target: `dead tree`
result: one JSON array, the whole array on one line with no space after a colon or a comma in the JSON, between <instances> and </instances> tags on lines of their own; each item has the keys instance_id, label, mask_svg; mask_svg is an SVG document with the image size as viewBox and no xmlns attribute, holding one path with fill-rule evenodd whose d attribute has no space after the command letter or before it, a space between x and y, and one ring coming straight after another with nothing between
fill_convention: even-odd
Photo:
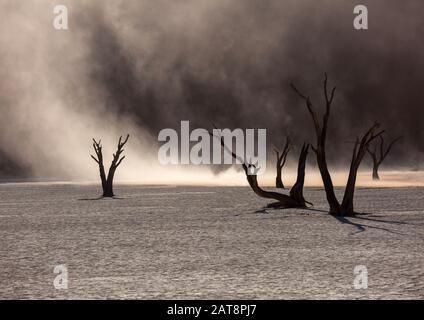
<instances>
[{"instance_id":1,"label":"dead tree","mask_svg":"<svg viewBox=\"0 0 424 320\"><path fill-rule=\"evenodd\" d=\"M214 136L213 133L209 133L212 137L219 138L223 149L231 154L233 158L237 160L241 163L250 187L258 197L277 200L277 202L269 204L268 207L279 208L306 208L308 204L312 204L305 200L303 194L306 161L309 148L309 144L304 144L301 151L299 159L297 181L290 191L290 195L265 190L260 187L257 180L257 173L259 169L256 164L248 163L226 146L223 138Z\"/></svg>"},{"instance_id":2,"label":"dead tree","mask_svg":"<svg viewBox=\"0 0 424 320\"><path fill-rule=\"evenodd\" d=\"M380 166L387 156L391 150L394 144L402 138L400 137L392 140L388 146L386 150L384 147L384 139L382 135L379 137L380 141L375 143L373 149L367 148L367 151L370 155L373 161L373 172L372 174L373 180L380 180L380 178L378 172Z\"/></svg>"},{"instance_id":3,"label":"dead tree","mask_svg":"<svg viewBox=\"0 0 424 320\"><path fill-rule=\"evenodd\" d=\"M305 95L298 90L294 84L291 84L292 89L296 92L298 96L304 100L308 111L312 118L316 137L316 146L310 146L316 155L317 162L323 182L326 194L327 201L329 205L330 209L329 213L333 215L350 216L355 215L353 204L354 193L358 169L369 145L374 139L381 135L384 131L378 131L379 124L375 123L362 137L361 139L357 138L354 145L351 162L348 180L346 186L344 195L341 205L335 194L332 179L328 169L326 157L326 142L329 118L332 105L334 98L336 87L329 91L327 87L327 74L325 74L324 85L323 87L325 100L325 112L321 121L318 116L312 103L310 97Z\"/></svg>"},{"instance_id":4,"label":"dead tree","mask_svg":"<svg viewBox=\"0 0 424 320\"><path fill-rule=\"evenodd\" d=\"M99 169L102 186L103 192L103 197L114 197L113 188L113 181L116 170L121 163L125 159L125 155L121 157L122 152L124 151L123 147L127 142L129 138L129 134L125 139L126 140L122 140L122 135L119 139L116 153L113 154L113 159L109 169L107 177L106 178L105 170L103 162L103 158L101 140L97 142L93 137L93 147L95 151L97 157L90 155L96 161L99 166Z\"/></svg>"},{"instance_id":5,"label":"dead tree","mask_svg":"<svg viewBox=\"0 0 424 320\"><path fill-rule=\"evenodd\" d=\"M290 137L288 137L287 136L285 145L283 150L281 153L276 149L274 149L274 150L276 154L277 161L276 162L276 169L277 173L276 178L276 188L279 188L284 189L285 187L282 180L282 169L284 166L286 162L287 156L290 150L291 144Z\"/></svg>"}]
</instances>

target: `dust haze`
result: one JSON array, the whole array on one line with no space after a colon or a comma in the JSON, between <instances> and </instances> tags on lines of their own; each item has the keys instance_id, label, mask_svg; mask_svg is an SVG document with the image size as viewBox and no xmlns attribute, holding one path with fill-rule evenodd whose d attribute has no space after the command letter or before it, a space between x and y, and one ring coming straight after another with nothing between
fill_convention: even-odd
<instances>
[{"instance_id":1,"label":"dust haze","mask_svg":"<svg viewBox=\"0 0 424 320\"><path fill-rule=\"evenodd\" d=\"M154 183L244 184L244 177L233 168L217 175L208 167L161 167L157 161L157 133L164 128L179 128L180 120L189 120L191 127L210 128L212 122L223 128L264 128L268 130L269 174L263 179L273 181L272 146L281 147L287 134L291 134L298 146L304 141L313 141L312 125L303 104L289 88L290 81L310 94L315 104L322 106L322 80L324 72L328 72L330 83L338 87L330 126L329 159L342 180L352 147L349 142L377 119L392 137L402 135L403 139L387 160L384 167L392 170L394 185L410 180L398 170L420 170L423 149L422 108L421 92L424 81L424 52L422 43L424 2L420 1L362 1L369 9L369 31L355 31L352 26L354 1L254 1L250 0L126 1L43 1L22 2L3 0L0 5L0 177L17 177L56 180L91 181L97 179L97 165L90 159L91 138L102 138L107 165L110 160L119 136L130 132L131 139L125 150L127 156L116 177L123 181ZM62 3L69 8L69 31L58 31L53 28L53 6ZM315 163L311 156L307 184L320 184L314 169ZM300 151L298 147L291 155L294 159Z\"/></svg>"}]
</instances>

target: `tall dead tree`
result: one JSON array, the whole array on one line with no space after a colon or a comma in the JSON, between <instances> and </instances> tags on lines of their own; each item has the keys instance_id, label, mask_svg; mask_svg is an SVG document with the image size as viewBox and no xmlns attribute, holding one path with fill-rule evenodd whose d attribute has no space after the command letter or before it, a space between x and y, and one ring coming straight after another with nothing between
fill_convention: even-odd
<instances>
[{"instance_id":1,"label":"tall dead tree","mask_svg":"<svg viewBox=\"0 0 424 320\"><path fill-rule=\"evenodd\" d=\"M288 137L287 136L285 145L282 152L281 153L276 149L274 149L274 150L276 154L276 169L277 173L276 178L276 188L280 188L284 189L285 188L284 184L282 180L282 169L284 166L286 162L287 156L290 150L291 144L290 137Z\"/></svg>"},{"instance_id":2,"label":"tall dead tree","mask_svg":"<svg viewBox=\"0 0 424 320\"><path fill-rule=\"evenodd\" d=\"M259 186L257 178L257 173L259 169L256 164L248 163L226 146L223 137L217 137L210 133L211 137L219 138L223 149L231 154L233 158L237 160L241 163L250 187L258 197L277 200L277 202L269 204L268 207L281 208L306 208L308 204L312 204L305 200L303 195L306 161L309 148L309 144L304 144L301 151L299 158L297 181L292 188L289 195L265 190Z\"/></svg>"},{"instance_id":3,"label":"tall dead tree","mask_svg":"<svg viewBox=\"0 0 424 320\"><path fill-rule=\"evenodd\" d=\"M123 147L127 142L129 138L128 134L125 139L126 140L122 140L122 135L119 140L116 153L113 154L113 159L111 164L109 168L108 175L106 176L103 162L103 158L101 140L97 142L93 137L93 147L97 157L90 155L96 161L99 166L99 169L102 186L103 192L103 197L114 197L113 188L113 181L116 170L121 163L125 159L125 155L121 157L122 152L124 151Z\"/></svg>"},{"instance_id":4,"label":"tall dead tree","mask_svg":"<svg viewBox=\"0 0 424 320\"><path fill-rule=\"evenodd\" d=\"M380 137L379 136L380 140L379 142L375 142L374 147L373 149L367 148L367 151L370 155L373 161L373 172L372 174L373 180L380 180L380 178L378 172L379 168L383 161L384 161L391 150L394 144L402 138L400 137L392 140L388 146L386 150L384 147L384 139L382 135Z\"/></svg>"},{"instance_id":5,"label":"tall dead tree","mask_svg":"<svg viewBox=\"0 0 424 320\"><path fill-rule=\"evenodd\" d=\"M298 96L304 100L308 111L312 118L316 137L316 146L310 146L316 155L317 162L323 182L326 194L327 201L329 205L330 209L329 213L333 215L350 216L355 215L353 204L354 193L356 184L357 172L368 147L372 141L385 131L378 131L379 124L375 123L361 138L357 138L355 142L351 160L349 175L341 205L335 194L332 179L328 169L326 157L326 142L329 118L332 105L334 98L336 87L333 87L329 92L327 75L326 73L323 86L325 102L325 111L321 122L309 97L300 92L294 84L291 84L292 89L296 92Z\"/></svg>"}]
</instances>

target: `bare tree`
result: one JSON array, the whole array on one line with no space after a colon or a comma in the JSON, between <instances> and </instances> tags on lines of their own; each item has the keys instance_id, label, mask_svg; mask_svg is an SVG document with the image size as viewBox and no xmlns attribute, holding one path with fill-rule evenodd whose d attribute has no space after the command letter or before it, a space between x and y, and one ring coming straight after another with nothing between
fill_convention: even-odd
<instances>
[{"instance_id":1,"label":"bare tree","mask_svg":"<svg viewBox=\"0 0 424 320\"><path fill-rule=\"evenodd\" d=\"M282 180L282 169L284 166L286 162L287 156L290 150L291 145L291 141L289 135L286 139L286 142L282 152L281 153L276 149L274 149L276 156L277 159L276 164L277 175L276 176L276 188L280 188L284 189L285 188L284 184Z\"/></svg>"},{"instance_id":2,"label":"bare tree","mask_svg":"<svg viewBox=\"0 0 424 320\"><path fill-rule=\"evenodd\" d=\"M321 122L311 101L310 97L305 95L298 90L294 84L291 84L292 89L304 100L308 111L313 121L316 137L316 146L310 146L316 155L317 162L323 182L326 194L327 201L330 208L330 214L334 215L349 216L355 215L353 204L354 193L358 169L369 145L375 138L381 135L385 131L377 131L380 125L376 122L361 138L357 138L354 145L348 179L343 199L341 205L335 194L332 179L328 169L326 157L326 142L329 118L332 105L334 98L336 87L333 87L330 92L327 87L327 74L325 74L324 85L323 87L325 100L325 111Z\"/></svg>"},{"instance_id":3,"label":"bare tree","mask_svg":"<svg viewBox=\"0 0 424 320\"><path fill-rule=\"evenodd\" d=\"M373 172L372 174L373 180L380 180L379 173L378 175L378 170L383 161L384 161L391 150L394 144L402 138L403 137L399 137L397 138L392 140L388 146L386 150L384 147L384 139L382 135L380 137L379 136L380 140L379 142L375 142L374 147L373 149L367 148L367 150L371 157L373 161Z\"/></svg>"},{"instance_id":4,"label":"bare tree","mask_svg":"<svg viewBox=\"0 0 424 320\"><path fill-rule=\"evenodd\" d=\"M103 192L103 197L114 197L113 188L113 181L116 170L123 160L124 160L125 156L120 157L123 151L124 151L123 147L127 142L129 138L128 134L125 139L126 140L122 140L122 135L119 140L116 153L113 154L113 159L109 169L107 177L106 178L105 170L103 162L103 158L101 140L97 142L93 137L93 147L95 151L97 157L90 155L96 161L99 166L99 169L102 186Z\"/></svg>"},{"instance_id":5,"label":"bare tree","mask_svg":"<svg viewBox=\"0 0 424 320\"><path fill-rule=\"evenodd\" d=\"M281 208L304 208L311 203L305 200L303 194L306 161L309 148L308 144L303 145L299 158L297 181L290 191L290 195L265 190L260 187L257 180L257 173L259 169L256 164L248 163L226 146L223 137L217 137L210 133L211 136L220 139L221 145L225 150L231 154L233 158L237 160L241 163L250 187L259 197L277 200L277 202L269 204L268 207Z\"/></svg>"}]
</instances>

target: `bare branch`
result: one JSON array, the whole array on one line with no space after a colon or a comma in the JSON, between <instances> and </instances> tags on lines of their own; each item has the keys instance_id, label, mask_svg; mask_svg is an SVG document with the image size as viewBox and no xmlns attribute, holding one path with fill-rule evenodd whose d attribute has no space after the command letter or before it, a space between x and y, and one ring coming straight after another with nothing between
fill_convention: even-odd
<instances>
[{"instance_id":1,"label":"bare branch","mask_svg":"<svg viewBox=\"0 0 424 320\"><path fill-rule=\"evenodd\" d=\"M384 151L384 140L383 136L378 137L380 138L380 160L383 159Z\"/></svg>"},{"instance_id":2,"label":"bare branch","mask_svg":"<svg viewBox=\"0 0 424 320\"><path fill-rule=\"evenodd\" d=\"M118 167L125 158L125 156L124 156L117 162L116 167Z\"/></svg>"},{"instance_id":3,"label":"bare branch","mask_svg":"<svg viewBox=\"0 0 424 320\"><path fill-rule=\"evenodd\" d=\"M307 97L298 90L296 86L292 83L290 83L290 85L295 92L303 99L306 101L309 98Z\"/></svg>"},{"instance_id":4,"label":"bare branch","mask_svg":"<svg viewBox=\"0 0 424 320\"><path fill-rule=\"evenodd\" d=\"M401 136L399 137L398 137L392 140L385 152L384 152L382 157L381 158L381 162L384 161L384 160L390 152L392 148L396 142L402 139L402 136Z\"/></svg>"},{"instance_id":5,"label":"bare branch","mask_svg":"<svg viewBox=\"0 0 424 320\"><path fill-rule=\"evenodd\" d=\"M242 164L243 168L246 172L247 173L248 168L245 163L245 159L243 159L236 154L230 149L225 145L224 138L220 136L219 137L215 136L212 132L209 132L209 135L213 138L219 138L220 140L221 145L224 149L226 151L231 154L233 158L237 160Z\"/></svg>"},{"instance_id":6,"label":"bare branch","mask_svg":"<svg viewBox=\"0 0 424 320\"><path fill-rule=\"evenodd\" d=\"M119 149L120 149L126 144L128 140L130 135L128 133L124 141L122 142L121 143L122 137L122 136L120 137L118 147L119 145Z\"/></svg>"},{"instance_id":7,"label":"bare branch","mask_svg":"<svg viewBox=\"0 0 424 320\"><path fill-rule=\"evenodd\" d=\"M327 105L328 105L328 101L329 101L328 97L328 93L327 86L328 78L327 73L323 74L325 75L324 80L324 94Z\"/></svg>"},{"instance_id":8,"label":"bare branch","mask_svg":"<svg viewBox=\"0 0 424 320\"><path fill-rule=\"evenodd\" d=\"M90 155L92 159L98 163L99 164L100 164L98 159L96 158L92 155Z\"/></svg>"},{"instance_id":9,"label":"bare branch","mask_svg":"<svg viewBox=\"0 0 424 320\"><path fill-rule=\"evenodd\" d=\"M301 93L293 83L289 84L292 88L299 96L300 97L305 100L308 111L310 114L314 123L314 126L316 131L317 137L320 136L321 129L317 114L316 113L313 106L311 101L310 98Z\"/></svg>"}]
</instances>

